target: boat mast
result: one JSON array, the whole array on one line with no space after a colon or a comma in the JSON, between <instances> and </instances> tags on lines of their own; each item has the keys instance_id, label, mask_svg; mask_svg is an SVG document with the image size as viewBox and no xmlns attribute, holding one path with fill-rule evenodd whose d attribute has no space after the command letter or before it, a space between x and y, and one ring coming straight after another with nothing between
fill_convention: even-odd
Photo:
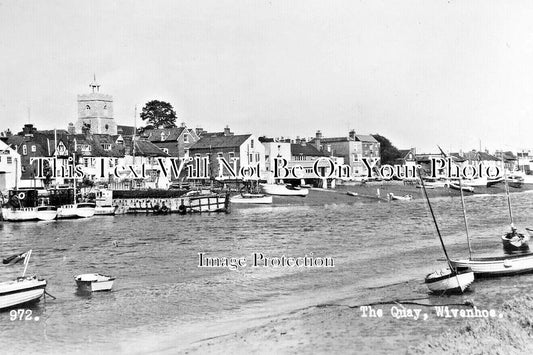
<instances>
[{"instance_id":1,"label":"boat mast","mask_svg":"<svg viewBox=\"0 0 533 355\"><path fill-rule=\"evenodd\" d=\"M422 189L426 198L427 203L434 222L435 227L442 247L448 264L450 268L450 270L454 270L454 269L451 263L444 244L434 213L429 199L423 179L420 172L420 169L418 169L418 173L421 183Z\"/></svg>"},{"instance_id":2,"label":"boat mast","mask_svg":"<svg viewBox=\"0 0 533 355\"><path fill-rule=\"evenodd\" d=\"M472 259L472 252L469 234L467 219L466 207L465 206L463 190L462 185L462 180L460 177L459 179L460 193L463 211L463 215L464 219L465 227L469 252L469 259Z\"/></svg>"},{"instance_id":3,"label":"boat mast","mask_svg":"<svg viewBox=\"0 0 533 355\"><path fill-rule=\"evenodd\" d=\"M506 172L505 167L503 156L503 150L502 153L502 164L504 172L504 182L506 193L508 205L509 214L511 225L511 229L514 229L514 224L512 210L510 196L509 188L507 180Z\"/></svg>"},{"instance_id":4,"label":"boat mast","mask_svg":"<svg viewBox=\"0 0 533 355\"><path fill-rule=\"evenodd\" d=\"M76 193L76 172L75 174L76 169L75 152L73 152L73 183L74 189L73 187L74 196L74 200L73 202L75 206L77 202Z\"/></svg>"}]
</instances>

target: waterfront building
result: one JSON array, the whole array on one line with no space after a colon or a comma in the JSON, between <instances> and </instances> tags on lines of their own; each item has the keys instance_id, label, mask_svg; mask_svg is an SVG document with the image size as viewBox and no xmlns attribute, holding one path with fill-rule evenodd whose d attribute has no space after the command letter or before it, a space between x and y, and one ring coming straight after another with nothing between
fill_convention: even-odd
<instances>
[{"instance_id":1,"label":"waterfront building","mask_svg":"<svg viewBox=\"0 0 533 355\"><path fill-rule=\"evenodd\" d=\"M324 151L333 156L344 157L344 163L350 166L355 176L362 176L366 174L365 164L363 162L363 157L369 161L380 161L380 144L373 136L356 134L355 130L351 130L347 136L343 137L324 138L320 130L318 130L314 139L310 141L319 151Z\"/></svg>"},{"instance_id":2,"label":"waterfront building","mask_svg":"<svg viewBox=\"0 0 533 355\"><path fill-rule=\"evenodd\" d=\"M21 166L20 162L21 158L19 153L14 149L5 143L4 139L0 139L0 192L6 195L8 190L20 185L21 170Z\"/></svg>"},{"instance_id":3,"label":"waterfront building","mask_svg":"<svg viewBox=\"0 0 533 355\"><path fill-rule=\"evenodd\" d=\"M253 168L256 174L259 167L259 173L262 177L265 172L265 148L256 136L252 134L235 135L227 126L223 132L218 132L210 133L206 132L201 135L200 139L189 148L189 156L192 158L202 158L207 157L209 162L209 171L201 172L209 178L219 179L220 166L217 158L224 158L232 168L235 161L236 173L243 168ZM224 179L230 177L227 169L223 170ZM232 176L231 179L236 179Z\"/></svg>"},{"instance_id":4,"label":"waterfront building","mask_svg":"<svg viewBox=\"0 0 533 355\"><path fill-rule=\"evenodd\" d=\"M184 122L180 127L165 128L145 130L141 136L144 139L153 143L163 151L172 157L188 157L190 147L200 139L195 130L189 129L186 126Z\"/></svg>"}]
</instances>

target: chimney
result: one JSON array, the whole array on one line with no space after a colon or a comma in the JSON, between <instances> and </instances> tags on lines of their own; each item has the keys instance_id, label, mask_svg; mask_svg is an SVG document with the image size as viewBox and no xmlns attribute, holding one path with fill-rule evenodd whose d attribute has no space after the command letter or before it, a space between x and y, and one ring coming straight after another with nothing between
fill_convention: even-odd
<instances>
[{"instance_id":1,"label":"chimney","mask_svg":"<svg viewBox=\"0 0 533 355\"><path fill-rule=\"evenodd\" d=\"M68 126L67 130L69 135L71 135L75 134L75 128L73 123L72 122L68 124Z\"/></svg>"},{"instance_id":2,"label":"chimney","mask_svg":"<svg viewBox=\"0 0 533 355\"><path fill-rule=\"evenodd\" d=\"M300 144L301 142L300 138L298 135L296 138L296 144Z\"/></svg>"},{"instance_id":3,"label":"chimney","mask_svg":"<svg viewBox=\"0 0 533 355\"><path fill-rule=\"evenodd\" d=\"M316 147L320 152L321 148L321 144L322 134L320 130L319 129L316 133L315 144Z\"/></svg>"},{"instance_id":4,"label":"chimney","mask_svg":"<svg viewBox=\"0 0 533 355\"><path fill-rule=\"evenodd\" d=\"M228 136L232 135L232 134L228 125L224 128L224 136Z\"/></svg>"},{"instance_id":5,"label":"chimney","mask_svg":"<svg viewBox=\"0 0 533 355\"><path fill-rule=\"evenodd\" d=\"M199 137L204 133L206 132L202 129L204 128L198 127L195 130L195 132Z\"/></svg>"},{"instance_id":6,"label":"chimney","mask_svg":"<svg viewBox=\"0 0 533 355\"><path fill-rule=\"evenodd\" d=\"M186 127L186 123L185 122L181 122L181 127L185 128Z\"/></svg>"},{"instance_id":7,"label":"chimney","mask_svg":"<svg viewBox=\"0 0 533 355\"><path fill-rule=\"evenodd\" d=\"M352 129L349 133L349 138L353 140L355 140L356 136L356 134L355 130Z\"/></svg>"}]
</instances>

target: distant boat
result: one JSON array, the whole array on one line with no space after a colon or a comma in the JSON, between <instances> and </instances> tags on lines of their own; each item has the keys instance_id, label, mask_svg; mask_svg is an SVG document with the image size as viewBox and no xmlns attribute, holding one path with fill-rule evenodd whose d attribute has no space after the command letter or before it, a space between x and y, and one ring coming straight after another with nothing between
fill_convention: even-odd
<instances>
[{"instance_id":1,"label":"distant boat","mask_svg":"<svg viewBox=\"0 0 533 355\"><path fill-rule=\"evenodd\" d=\"M19 190L15 189L9 191L7 202L3 204L1 211L2 211L2 217L4 221L27 221L38 220L37 209L37 190L33 189L27 190Z\"/></svg>"},{"instance_id":2,"label":"distant boat","mask_svg":"<svg viewBox=\"0 0 533 355\"><path fill-rule=\"evenodd\" d=\"M529 234L525 235L517 232L517 230L514 225L514 221L513 217L511 199L507 180L504 180L509 215L510 221L510 225L511 231L501 236L504 250L510 252L519 250L522 251L530 249L528 243L530 238Z\"/></svg>"},{"instance_id":3,"label":"distant boat","mask_svg":"<svg viewBox=\"0 0 533 355\"><path fill-rule=\"evenodd\" d=\"M502 178L499 178L495 179L487 179L487 187L491 187L495 185L504 181L504 179Z\"/></svg>"},{"instance_id":4,"label":"distant boat","mask_svg":"<svg viewBox=\"0 0 533 355\"><path fill-rule=\"evenodd\" d=\"M112 191L105 189L98 189L95 194L95 204L96 202L95 211L95 215L115 215L118 206L113 206Z\"/></svg>"},{"instance_id":5,"label":"distant boat","mask_svg":"<svg viewBox=\"0 0 533 355\"><path fill-rule=\"evenodd\" d=\"M81 291L89 292L106 291L111 291L115 277L103 275L96 273L92 274L83 274L75 276L75 280L78 288Z\"/></svg>"},{"instance_id":6,"label":"distant boat","mask_svg":"<svg viewBox=\"0 0 533 355\"><path fill-rule=\"evenodd\" d=\"M291 185L275 184L270 184L264 183L260 185L262 189L265 193L270 195L289 196L299 196L304 197L308 195L309 191L308 189L303 189L299 187L295 187Z\"/></svg>"},{"instance_id":7,"label":"distant boat","mask_svg":"<svg viewBox=\"0 0 533 355\"><path fill-rule=\"evenodd\" d=\"M96 206L94 215L102 216L111 215L111 216L116 214L117 206Z\"/></svg>"},{"instance_id":8,"label":"distant boat","mask_svg":"<svg viewBox=\"0 0 533 355\"><path fill-rule=\"evenodd\" d=\"M460 186L451 182L448 184L449 188L456 190L460 190L473 193L474 191L474 187L472 186Z\"/></svg>"},{"instance_id":9,"label":"distant boat","mask_svg":"<svg viewBox=\"0 0 533 355\"><path fill-rule=\"evenodd\" d=\"M394 195L391 191L391 193L387 193L389 194L387 195L390 201L396 200L401 201L409 201L413 199L413 196L409 194L401 196Z\"/></svg>"},{"instance_id":10,"label":"distant boat","mask_svg":"<svg viewBox=\"0 0 533 355\"><path fill-rule=\"evenodd\" d=\"M462 180L462 183L463 187L487 187L488 183L488 182L487 178L477 178L475 179L468 179Z\"/></svg>"},{"instance_id":11,"label":"distant boat","mask_svg":"<svg viewBox=\"0 0 533 355\"><path fill-rule=\"evenodd\" d=\"M236 204L272 204L273 200L272 196L268 196L263 194L247 193L242 193L244 194L237 195L230 198L230 202Z\"/></svg>"},{"instance_id":12,"label":"distant boat","mask_svg":"<svg viewBox=\"0 0 533 355\"><path fill-rule=\"evenodd\" d=\"M50 206L42 205L37 207L37 217L39 220L48 221L54 220L57 218L58 212L58 208L55 206Z\"/></svg>"}]
</instances>

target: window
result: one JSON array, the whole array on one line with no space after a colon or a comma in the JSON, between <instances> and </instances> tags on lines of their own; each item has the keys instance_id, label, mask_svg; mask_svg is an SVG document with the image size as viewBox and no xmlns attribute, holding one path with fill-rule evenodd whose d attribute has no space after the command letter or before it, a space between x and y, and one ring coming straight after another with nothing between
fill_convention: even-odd
<instances>
[{"instance_id":1,"label":"window","mask_svg":"<svg viewBox=\"0 0 533 355\"><path fill-rule=\"evenodd\" d=\"M84 158L83 160L83 164L85 167L89 167L89 158Z\"/></svg>"},{"instance_id":2,"label":"window","mask_svg":"<svg viewBox=\"0 0 533 355\"><path fill-rule=\"evenodd\" d=\"M90 106L88 105L86 105L86 110L90 110Z\"/></svg>"},{"instance_id":3,"label":"window","mask_svg":"<svg viewBox=\"0 0 533 355\"><path fill-rule=\"evenodd\" d=\"M31 147L31 152L36 152L36 147L37 146L33 145Z\"/></svg>"},{"instance_id":4,"label":"window","mask_svg":"<svg viewBox=\"0 0 533 355\"><path fill-rule=\"evenodd\" d=\"M9 156L7 158L7 164L12 164L12 158L13 157Z\"/></svg>"},{"instance_id":5,"label":"window","mask_svg":"<svg viewBox=\"0 0 533 355\"><path fill-rule=\"evenodd\" d=\"M169 154L169 152L168 148L161 148L161 149L164 153Z\"/></svg>"},{"instance_id":6,"label":"window","mask_svg":"<svg viewBox=\"0 0 533 355\"><path fill-rule=\"evenodd\" d=\"M235 157L235 153L234 152L230 152L229 154L229 158L232 159Z\"/></svg>"},{"instance_id":7,"label":"window","mask_svg":"<svg viewBox=\"0 0 533 355\"><path fill-rule=\"evenodd\" d=\"M252 138L250 145L251 148L254 148L254 141Z\"/></svg>"},{"instance_id":8,"label":"window","mask_svg":"<svg viewBox=\"0 0 533 355\"><path fill-rule=\"evenodd\" d=\"M25 145L23 145L22 150L23 155L27 155L27 146Z\"/></svg>"},{"instance_id":9,"label":"window","mask_svg":"<svg viewBox=\"0 0 533 355\"><path fill-rule=\"evenodd\" d=\"M260 160L260 154L258 153L256 153L256 161L259 162Z\"/></svg>"},{"instance_id":10,"label":"window","mask_svg":"<svg viewBox=\"0 0 533 355\"><path fill-rule=\"evenodd\" d=\"M253 154L249 154L249 161L252 162L253 160Z\"/></svg>"},{"instance_id":11,"label":"window","mask_svg":"<svg viewBox=\"0 0 533 355\"><path fill-rule=\"evenodd\" d=\"M107 143L103 143L105 144L102 144L102 148L107 151L110 151L111 149L111 144Z\"/></svg>"},{"instance_id":12,"label":"window","mask_svg":"<svg viewBox=\"0 0 533 355\"><path fill-rule=\"evenodd\" d=\"M184 140L183 138L184 143L189 143L189 136L186 132L184 135Z\"/></svg>"},{"instance_id":13,"label":"window","mask_svg":"<svg viewBox=\"0 0 533 355\"><path fill-rule=\"evenodd\" d=\"M161 138L160 139L161 141L165 141L166 137L164 132L161 132L160 136Z\"/></svg>"}]
</instances>

